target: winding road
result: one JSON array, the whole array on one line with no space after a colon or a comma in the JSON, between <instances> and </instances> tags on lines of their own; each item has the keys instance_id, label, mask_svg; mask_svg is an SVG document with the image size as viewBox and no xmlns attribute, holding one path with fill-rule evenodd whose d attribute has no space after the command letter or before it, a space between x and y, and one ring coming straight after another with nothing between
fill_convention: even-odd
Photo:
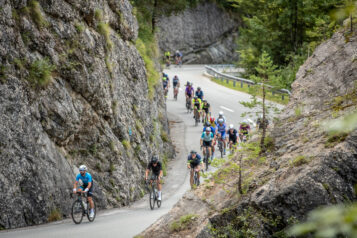
<instances>
[{"instance_id":1,"label":"winding road","mask_svg":"<svg viewBox=\"0 0 357 238\"><path fill-rule=\"evenodd\" d=\"M207 77L203 76L204 70L204 65L188 65L181 68L170 67L172 68L164 71L169 75L170 79L175 75L179 76L181 83L181 89L178 97L178 101L173 101L172 86L171 86L167 101L167 111L171 126L171 136L177 151L177 157L169 163L168 176L164 178L165 182L163 189L163 200L161 208L152 211L149 206L148 199L148 195L128 207L117 209L112 209L99 212L94 223L89 223L85 217L81 225L76 225L69 219L38 226L29 227L5 231L0 231L0 238L17 238L21 237L32 238L67 238L83 236L87 238L108 237L116 237L125 238L134 236L156 221L160 217L169 211L173 206L189 188L189 180L188 171L186 167L186 159L189 150L194 149L199 151L199 137L202 130L201 124L195 128L192 114L186 114L184 92L184 84L188 81L193 82L195 90L199 85L204 92L205 97L211 105L212 111L216 118L219 111L223 111L228 123L237 126L242 119L239 115L248 110L239 103L239 101L249 101L250 95L223 87L210 81Z\"/></svg>"}]
</instances>

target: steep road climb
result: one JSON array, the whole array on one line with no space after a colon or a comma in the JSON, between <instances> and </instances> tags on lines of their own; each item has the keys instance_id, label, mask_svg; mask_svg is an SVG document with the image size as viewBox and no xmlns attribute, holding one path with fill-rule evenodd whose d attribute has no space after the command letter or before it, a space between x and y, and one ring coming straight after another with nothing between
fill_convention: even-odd
<instances>
[{"instance_id":1,"label":"steep road climb","mask_svg":"<svg viewBox=\"0 0 357 238\"><path fill-rule=\"evenodd\" d=\"M81 225L75 225L70 218L63 221L51 223L43 225L0 232L0 238L18 238L22 237L31 238L64 238L62 237L70 238L80 236L84 234L87 238L108 237L115 237L126 238L132 237L139 233L153 223L160 217L169 211L173 206L189 188L189 172L186 166L187 153L192 149L199 151L199 140L202 129L202 122L195 128L192 114L186 114L184 92L184 84L188 81L193 82L195 87L200 86L203 90L205 95L212 107L212 112L216 118L220 110L224 111L228 124L232 123L237 127L238 123L241 119L240 114L248 110L238 103L238 101L248 101L251 96L223 87L212 82L207 78L203 76L204 69L204 65L188 65L181 68L176 68L173 66L168 70L164 71L169 74L170 80L175 75L179 76L181 83L181 88L177 101L173 100L172 84L171 85L167 101L167 109L169 118L171 122L171 135L176 147L177 155L175 159L169 163L168 176L164 178L165 182L163 189L163 200L161 208L150 211L148 200L148 195L144 196L140 201L134 203L129 207L118 209L112 209L98 212L97 216L94 222L90 224L85 217Z\"/></svg>"}]
</instances>

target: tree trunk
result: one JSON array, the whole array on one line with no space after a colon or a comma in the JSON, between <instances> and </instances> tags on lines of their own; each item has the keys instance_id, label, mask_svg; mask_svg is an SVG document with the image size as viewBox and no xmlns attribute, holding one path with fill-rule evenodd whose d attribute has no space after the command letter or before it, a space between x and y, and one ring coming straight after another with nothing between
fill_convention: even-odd
<instances>
[{"instance_id":1,"label":"tree trunk","mask_svg":"<svg viewBox=\"0 0 357 238\"><path fill-rule=\"evenodd\" d=\"M265 144L264 144L266 133L266 116L265 101L266 93L265 89L265 85L263 82L262 89L262 100L263 114L262 118L263 130L261 139L260 143L260 147L261 149L260 154L266 153L265 152Z\"/></svg>"},{"instance_id":2,"label":"tree trunk","mask_svg":"<svg viewBox=\"0 0 357 238\"><path fill-rule=\"evenodd\" d=\"M350 28L352 34L353 31L353 17L351 12L350 17Z\"/></svg>"},{"instance_id":3,"label":"tree trunk","mask_svg":"<svg viewBox=\"0 0 357 238\"><path fill-rule=\"evenodd\" d=\"M242 185L242 156L240 153L239 158L239 173L238 177L239 175L238 182L238 192L241 194L243 194Z\"/></svg>"}]
</instances>

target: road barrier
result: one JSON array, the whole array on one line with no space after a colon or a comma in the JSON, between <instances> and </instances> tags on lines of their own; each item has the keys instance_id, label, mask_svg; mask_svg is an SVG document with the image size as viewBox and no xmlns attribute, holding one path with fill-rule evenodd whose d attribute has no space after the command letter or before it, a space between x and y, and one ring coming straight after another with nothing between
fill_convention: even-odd
<instances>
[{"instance_id":1,"label":"road barrier","mask_svg":"<svg viewBox=\"0 0 357 238\"><path fill-rule=\"evenodd\" d=\"M237 83L240 83L240 87L243 88L244 84L247 84L248 86L249 87L253 85L263 85L260 83L256 84L254 81L238 77L223 73L222 73L217 70L222 70L222 68L233 69L231 68L236 67L233 65L207 65L205 66L206 74L207 74L213 77L221 80L221 82L225 81L228 85L229 81L233 81L233 87L237 87ZM270 86L271 85L266 85L267 87L272 89L272 93L273 95L278 94L276 93L281 94L282 99L283 101L286 95L290 98L291 93L289 90L285 89L280 89L274 90L274 87Z\"/></svg>"}]
</instances>

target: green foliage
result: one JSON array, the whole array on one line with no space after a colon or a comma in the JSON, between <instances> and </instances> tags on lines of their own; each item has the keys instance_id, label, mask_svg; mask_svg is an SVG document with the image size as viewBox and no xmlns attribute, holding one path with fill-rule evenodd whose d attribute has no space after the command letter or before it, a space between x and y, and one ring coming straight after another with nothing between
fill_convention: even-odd
<instances>
[{"instance_id":1,"label":"green foliage","mask_svg":"<svg viewBox=\"0 0 357 238\"><path fill-rule=\"evenodd\" d=\"M29 74L28 79L32 84L36 86L43 87L47 86L52 80L52 73L55 69L55 66L51 64L47 58L39 60L37 60L32 63L29 68Z\"/></svg>"},{"instance_id":2,"label":"green foliage","mask_svg":"<svg viewBox=\"0 0 357 238\"><path fill-rule=\"evenodd\" d=\"M123 139L122 144L126 150L130 149L131 147L130 142L128 140L124 140Z\"/></svg>"},{"instance_id":3,"label":"green foliage","mask_svg":"<svg viewBox=\"0 0 357 238\"><path fill-rule=\"evenodd\" d=\"M60 210L57 208L53 208L55 209L52 209L49 215L48 220L50 222L57 221L62 219L62 215Z\"/></svg>"},{"instance_id":4,"label":"green foliage","mask_svg":"<svg viewBox=\"0 0 357 238\"><path fill-rule=\"evenodd\" d=\"M110 161L109 171L112 175L115 170L116 170L114 164L111 162Z\"/></svg>"},{"instance_id":5,"label":"green foliage","mask_svg":"<svg viewBox=\"0 0 357 238\"><path fill-rule=\"evenodd\" d=\"M165 154L161 157L163 158L162 160L162 164L163 176L167 176L167 168L168 160L168 156L169 155Z\"/></svg>"},{"instance_id":6,"label":"green foliage","mask_svg":"<svg viewBox=\"0 0 357 238\"><path fill-rule=\"evenodd\" d=\"M101 10L99 9L95 9L94 14L95 20L98 20L96 21L101 22L103 18L103 15Z\"/></svg>"},{"instance_id":7,"label":"green foliage","mask_svg":"<svg viewBox=\"0 0 357 238\"><path fill-rule=\"evenodd\" d=\"M95 155L96 154L98 150L97 149L97 145L98 144L94 143L90 146L89 147L89 152L93 155Z\"/></svg>"},{"instance_id":8,"label":"green foliage","mask_svg":"<svg viewBox=\"0 0 357 238\"><path fill-rule=\"evenodd\" d=\"M344 141L348 135L348 133L342 132L338 133L332 133L328 134L328 137L326 142L325 145L326 148L330 148L333 147L338 144Z\"/></svg>"},{"instance_id":9,"label":"green foliage","mask_svg":"<svg viewBox=\"0 0 357 238\"><path fill-rule=\"evenodd\" d=\"M357 204L356 203L346 206L340 205L329 207L320 208L313 211L308 215L307 221L301 224L296 225L290 228L288 232L290 236L301 236L306 237L307 234L311 234L317 238L324 238L347 237L356 237L357 233L356 220L357 222Z\"/></svg>"},{"instance_id":10,"label":"green foliage","mask_svg":"<svg viewBox=\"0 0 357 238\"><path fill-rule=\"evenodd\" d=\"M162 141L166 143L170 141L169 138L168 134L166 132L166 130L165 132L162 128L161 131L161 137Z\"/></svg>"},{"instance_id":11,"label":"green foliage","mask_svg":"<svg viewBox=\"0 0 357 238\"><path fill-rule=\"evenodd\" d=\"M187 215L181 216L179 220L177 220L170 224L170 232L177 232L183 230L184 230L194 224L195 221L198 217L198 215L193 214L189 214Z\"/></svg>"},{"instance_id":12,"label":"green foliage","mask_svg":"<svg viewBox=\"0 0 357 238\"><path fill-rule=\"evenodd\" d=\"M76 22L75 25L76 30L79 34L83 32L85 29L85 25L84 27L83 23L80 23Z\"/></svg>"},{"instance_id":13,"label":"green foliage","mask_svg":"<svg viewBox=\"0 0 357 238\"><path fill-rule=\"evenodd\" d=\"M42 14L41 9L41 7L38 1L32 0L29 3L29 11L31 15L32 19L36 24L38 28L43 29L41 28L48 27L49 25L49 24L46 20Z\"/></svg>"},{"instance_id":14,"label":"green foliage","mask_svg":"<svg viewBox=\"0 0 357 238\"><path fill-rule=\"evenodd\" d=\"M110 76L113 77L113 70L112 63L110 61L109 56L106 56L105 59L105 63L109 73L110 73Z\"/></svg>"},{"instance_id":15,"label":"green foliage","mask_svg":"<svg viewBox=\"0 0 357 238\"><path fill-rule=\"evenodd\" d=\"M106 46L107 50L111 50L113 46L113 43L110 38L110 33L111 29L108 23L100 22L98 25L98 31L102 36L103 34L104 40L105 38Z\"/></svg>"},{"instance_id":16,"label":"green foliage","mask_svg":"<svg viewBox=\"0 0 357 238\"><path fill-rule=\"evenodd\" d=\"M300 166L309 162L309 159L305 156L301 155L296 157L291 161L290 165L293 167L297 167Z\"/></svg>"}]
</instances>

